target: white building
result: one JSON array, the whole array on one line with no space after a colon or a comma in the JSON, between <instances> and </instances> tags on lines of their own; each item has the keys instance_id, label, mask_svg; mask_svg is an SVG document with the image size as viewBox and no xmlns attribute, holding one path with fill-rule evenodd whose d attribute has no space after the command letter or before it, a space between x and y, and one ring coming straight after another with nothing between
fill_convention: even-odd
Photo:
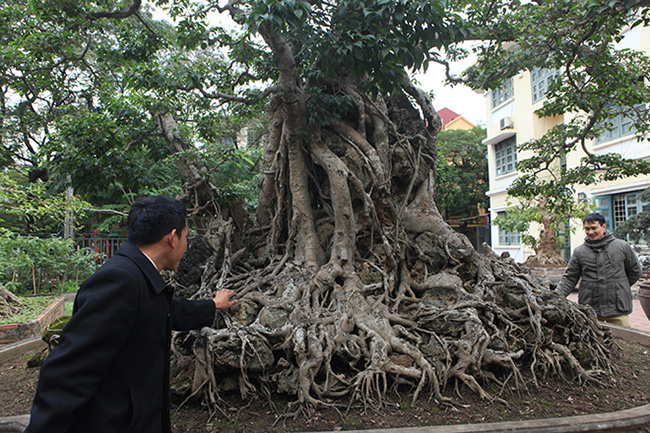
<instances>
[{"instance_id":1,"label":"white building","mask_svg":"<svg viewBox=\"0 0 650 433\"><path fill-rule=\"evenodd\" d=\"M541 118L534 111L542 107L549 78L554 74L552 70L535 70L531 72L523 71L506 82L501 90L486 92L487 118L487 138L483 141L488 147L490 215L492 221L502 212L506 212L509 205L506 190L518 176L515 166L517 161L526 159L532 155L516 151L516 145L542 136L553 126L569 120L570 115ZM613 230L617 225L639 212L650 203L642 203L638 195L650 185L650 176L640 176L588 186L577 186L576 197L590 199L596 203L597 211L604 215L608 222L608 228ZM626 158L650 160L650 143L647 139L640 142L631 134L629 121L621 116L615 120L616 129L588 144L589 151L595 153L618 153ZM492 224L492 247L497 254L507 251L516 261L522 262L535 252L521 244L518 233L509 233ZM623 47L650 52L650 28L639 26L626 32L624 38L619 45ZM578 228L570 237L570 245L566 249L567 254L584 241L584 234L581 229L581 221L574 220L570 223ZM565 163L568 168L577 166L584 153L580 148L567 156ZM537 234L540 229L531 226L529 234Z\"/></svg>"}]
</instances>

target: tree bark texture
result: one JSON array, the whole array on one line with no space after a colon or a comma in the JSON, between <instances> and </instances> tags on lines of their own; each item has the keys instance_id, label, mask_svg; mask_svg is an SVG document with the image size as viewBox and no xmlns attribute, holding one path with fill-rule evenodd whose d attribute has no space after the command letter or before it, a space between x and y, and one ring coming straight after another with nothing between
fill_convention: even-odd
<instances>
[{"instance_id":1,"label":"tree bark texture","mask_svg":"<svg viewBox=\"0 0 650 433\"><path fill-rule=\"evenodd\" d=\"M200 227L215 253L205 264L195 297L209 297L224 286L238 291L239 306L221 315L213 328L175 336L176 366L193 364L183 396L201 396L218 409L220 393L236 389L245 397L285 393L295 396L298 405L337 405L343 400L366 407L380 407L389 389L410 389L415 403L423 394L445 404L444 389L461 385L487 399L501 401L498 395L485 390L488 383L521 389L533 386L522 381L521 369L529 369L539 380L554 375L582 381L609 381L613 374L609 333L599 326L592 309L577 306L541 286L519 265L488 250L479 255L466 237L449 228L435 206L436 183L437 135L442 124L426 93L418 89L405 76L400 93L371 97L360 92L352 78L323 83L304 83L298 75L291 48L269 30L263 34L275 57L279 72L279 89L268 104L270 122L265 144L259 202L255 224L245 212L228 211L213 214L213 221ZM322 122L310 117L306 104L309 87L319 85L357 101L334 121Z\"/></svg>"}]
</instances>

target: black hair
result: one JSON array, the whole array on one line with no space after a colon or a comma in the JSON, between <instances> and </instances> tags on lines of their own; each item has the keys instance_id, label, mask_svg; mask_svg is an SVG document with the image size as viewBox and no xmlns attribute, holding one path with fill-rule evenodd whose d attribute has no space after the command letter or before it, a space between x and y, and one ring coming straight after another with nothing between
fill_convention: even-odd
<instances>
[{"instance_id":1,"label":"black hair","mask_svg":"<svg viewBox=\"0 0 650 433\"><path fill-rule=\"evenodd\" d=\"M177 234L180 238L182 231L186 224L186 211L181 202L173 198L164 196L152 196L139 201L133 204L129 213L127 221L128 235L128 240L139 246L155 244L174 229L177 229Z\"/></svg>"},{"instance_id":2,"label":"black hair","mask_svg":"<svg viewBox=\"0 0 650 433\"><path fill-rule=\"evenodd\" d=\"M606 224L606 220L605 219L601 214L597 213L592 213L588 215L583 219L583 224L597 222L602 226Z\"/></svg>"}]
</instances>

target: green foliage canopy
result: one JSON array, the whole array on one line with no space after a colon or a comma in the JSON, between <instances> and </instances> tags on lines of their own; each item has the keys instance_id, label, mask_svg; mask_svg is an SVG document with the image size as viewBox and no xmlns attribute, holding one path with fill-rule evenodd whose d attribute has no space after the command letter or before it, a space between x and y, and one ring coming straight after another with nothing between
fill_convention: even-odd
<instances>
[{"instance_id":1,"label":"green foliage canopy","mask_svg":"<svg viewBox=\"0 0 650 433\"><path fill-rule=\"evenodd\" d=\"M60 231L67 212L74 212L81 217L93 208L90 204L75 196L67 200L64 193L53 193L47 190L43 182L28 183L18 170L5 170L0 172L0 222L5 230L11 230L18 233L26 233L43 232L56 233Z\"/></svg>"},{"instance_id":2,"label":"green foliage canopy","mask_svg":"<svg viewBox=\"0 0 650 433\"><path fill-rule=\"evenodd\" d=\"M649 172L648 164L589 152L584 143L610 127L612 116L648 100L648 89L638 77L648 77L649 59L635 51L613 49L624 27L648 23L647 1L561 0L531 2L509 1L480 1L438 2L422 0L348 0L333 2L289 0L235 1L223 6L215 2L157 1L178 21L174 26L153 20L146 6L115 1L82 1L14 0L0 3L0 102L6 115L2 119L2 165L21 159L33 165L43 164L62 174L52 177L62 183L66 173L77 190L112 203L119 196L180 184L180 179L173 179L174 157L197 161L220 153L213 149L202 155L198 150L178 156L159 135L159 114L172 112L179 123L178 135L197 149L218 144L233 124L241 126L258 116L268 96L277 91L277 79L283 66L274 61L269 34L284 38L290 45L302 82L307 90L312 122L328 123L345 114L355 101L337 91L337 83L351 76L362 80L361 89L373 93L397 91L405 69L427 68L430 61L455 60L468 54L460 44L469 40L484 41L476 47L479 60L462 78L476 87L495 88L522 69L547 66L562 72L549 88L548 101L538 114L549 117L573 112L582 113L542 138L526 145L536 156L520 164L522 175L513 185L511 195L524 198L538 196L556 197L558 211L571 207L572 185ZM580 145L587 152L582 165L561 173L553 168L559 158ZM237 25L226 28L209 21L211 12L229 12ZM647 130L648 110L634 111L635 125L640 134ZM236 160L238 153L221 153ZM213 166L226 167L226 158Z\"/></svg>"},{"instance_id":3,"label":"green foliage canopy","mask_svg":"<svg viewBox=\"0 0 650 433\"><path fill-rule=\"evenodd\" d=\"M221 54L210 50L185 50L183 36L177 38L173 28L167 23L153 20L148 6L114 1L58 3L46 0L0 2L0 24L0 102L4 115L0 120L0 142L3 167L18 162L50 169L50 191L61 192L68 183L97 206L123 204L125 197L156 193L175 195L180 194L182 182L177 165L180 159L202 159L201 151L180 153L166 142L160 131L159 116L170 111L179 119L179 136L199 149L220 145L224 136L232 136L232 123L243 122L252 115L244 109L221 110L196 89L195 84L206 78L208 83L218 83L226 90L238 76L234 73L226 74L229 63L224 61Z\"/></svg>"}]
</instances>

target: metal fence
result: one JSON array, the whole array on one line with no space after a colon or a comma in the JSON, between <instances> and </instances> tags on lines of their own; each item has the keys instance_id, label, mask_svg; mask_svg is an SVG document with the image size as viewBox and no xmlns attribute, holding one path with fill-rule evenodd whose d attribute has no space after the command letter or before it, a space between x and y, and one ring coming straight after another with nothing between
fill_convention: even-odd
<instances>
[{"instance_id":1,"label":"metal fence","mask_svg":"<svg viewBox=\"0 0 650 433\"><path fill-rule=\"evenodd\" d=\"M95 259L98 264L101 264L112 257L121 244L125 242L128 239L124 237L91 237L78 237L74 239L77 249L87 248L96 255Z\"/></svg>"}]
</instances>

